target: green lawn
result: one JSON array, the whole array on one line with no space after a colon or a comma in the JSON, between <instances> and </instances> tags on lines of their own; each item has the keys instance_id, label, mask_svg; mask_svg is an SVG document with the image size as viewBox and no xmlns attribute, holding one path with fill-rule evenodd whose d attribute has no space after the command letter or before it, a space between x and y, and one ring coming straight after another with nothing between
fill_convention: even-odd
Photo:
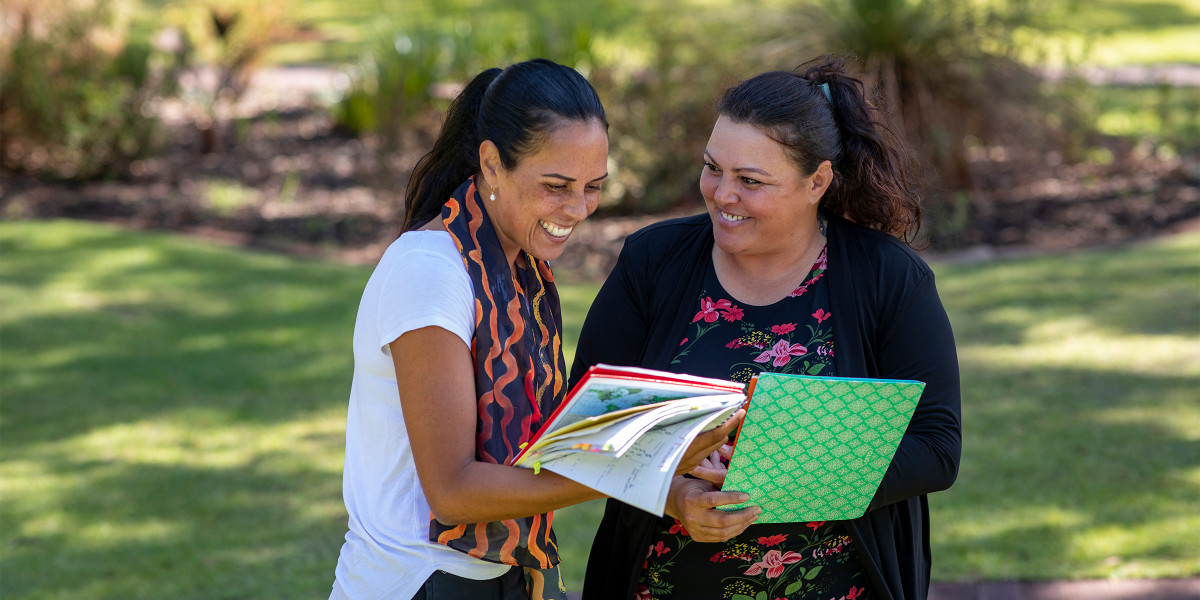
<instances>
[{"instance_id":1,"label":"green lawn","mask_svg":"<svg viewBox=\"0 0 1200 600\"><path fill-rule=\"evenodd\" d=\"M357 299L370 270L234 249L159 233L132 232L97 223L0 222L0 569L5 599L324 598L346 523L340 495L345 405L351 369L350 336ZM965 444L962 474L954 489L932 497L935 580L1200 576L1200 402L1200 235L1192 234L1134 247L968 265L938 264L939 286L955 326L963 369ZM599 504L560 511L556 524L572 588L576 589ZM563 285L567 329L572 341L596 287Z\"/></svg>"},{"instance_id":2,"label":"green lawn","mask_svg":"<svg viewBox=\"0 0 1200 600\"><path fill-rule=\"evenodd\" d=\"M1106 66L1135 65L1150 65L1162 63L1200 63L1200 48L1195 41L1200 37L1200 0L1089 0L1084 2L1073 1L1035 5L1044 16L1047 10L1056 15L1051 20L1056 28L1049 34L1037 33L1043 48L1051 50L1050 62L1056 62L1068 56L1076 60L1083 58L1086 63ZM1065 53L1056 56L1055 50Z\"/></svg>"}]
</instances>

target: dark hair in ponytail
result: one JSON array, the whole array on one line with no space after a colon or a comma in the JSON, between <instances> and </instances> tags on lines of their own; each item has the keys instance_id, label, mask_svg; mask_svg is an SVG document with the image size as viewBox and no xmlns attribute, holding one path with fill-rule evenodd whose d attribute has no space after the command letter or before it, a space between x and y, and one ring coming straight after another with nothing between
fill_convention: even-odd
<instances>
[{"instance_id":1,"label":"dark hair in ponytail","mask_svg":"<svg viewBox=\"0 0 1200 600\"><path fill-rule=\"evenodd\" d=\"M863 82L845 72L843 59L823 56L798 66L793 72L776 71L760 74L727 90L718 104L718 112L737 122L755 126L786 147L790 156L806 176L813 173L823 160L830 160L835 178L821 200L820 208L865 226L889 233L912 245L921 222L920 197L910 154L902 140L886 125L885 114L868 102Z\"/></svg>"},{"instance_id":2,"label":"dark hair in ponytail","mask_svg":"<svg viewBox=\"0 0 1200 600\"><path fill-rule=\"evenodd\" d=\"M442 206L463 182L480 171L478 149L483 140L490 140L497 146L502 163L506 169L515 168L522 158L535 152L548 134L565 122L599 121L607 130L608 124L603 107L595 91L583 76L573 69L544 59L535 59L512 65L504 69L494 68L483 71L474 77L452 103L433 148L417 162L412 172L406 192L403 231L409 231L420 227L440 214Z\"/></svg>"}]
</instances>

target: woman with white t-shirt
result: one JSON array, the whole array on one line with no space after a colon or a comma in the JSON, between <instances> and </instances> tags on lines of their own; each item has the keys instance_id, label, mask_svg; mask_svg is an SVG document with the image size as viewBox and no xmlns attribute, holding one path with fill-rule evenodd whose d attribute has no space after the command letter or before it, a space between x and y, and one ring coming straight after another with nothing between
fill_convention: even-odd
<instances>
[{"instance_id":1,"label":"woman with white t-shirt","mask_svg":"<svg viewBox=\"0 0 1200 600\"><path fill-rule=\"evenodd\" d=\"M506 465L564 398L567 376L561 348L559 301L547 260L558 258L574 227L594 211L607 167L607 123L603 107L589 83L574 70L541 58L478 74L455 100L432 150L416 165L407 190L404 233L388 248L364 289L354 332L355 367L348 411L344 493L350 524L337 566L331 599L564 598L551 522L553 509L600 497L597 492L548 471L535 472ZM733 420L695 440L680 470L690 469L720 446L738 419Z\"/></svg>"}]
</instances>

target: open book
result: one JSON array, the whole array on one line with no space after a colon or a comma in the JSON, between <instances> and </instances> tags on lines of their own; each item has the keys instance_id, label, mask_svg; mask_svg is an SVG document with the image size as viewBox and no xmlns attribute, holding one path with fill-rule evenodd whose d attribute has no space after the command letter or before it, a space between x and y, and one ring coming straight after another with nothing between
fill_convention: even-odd
<instances>
[{"instance_id":1,"label":"open book","mask_svg":"<svg viewBox=\"0 0 1200 600\"><path fill-rule=\"evenodd\" d=\"M543 426L512 461L515 466L550 470L636 507L659 515L663 513L671 479L691 441L702 432L719 426L745 402L744 385L737 383L637 368L596 365L589 369Z\"/></svg>"},{"instance_id":2,"label":"open book","mask_svg":"<svg viewBox=\"0 0 1200 600\"><path fill-rule=\"evenodd\" d=\"M748 391L739 383L645 369L598 365L592 366L542 428L511 462L517 466L548 469L635 507L662 516L671 480L690 442L702 432L717 427L751 397L745 419L739 431L723 490L748 492L749 502L721 508L732 510L752 504L764 509L756 522L761 523L852 519L864 514L896 450L925 385L918 381L841 378L762 373L751 382Z\"/></svg>"}]
</instances>

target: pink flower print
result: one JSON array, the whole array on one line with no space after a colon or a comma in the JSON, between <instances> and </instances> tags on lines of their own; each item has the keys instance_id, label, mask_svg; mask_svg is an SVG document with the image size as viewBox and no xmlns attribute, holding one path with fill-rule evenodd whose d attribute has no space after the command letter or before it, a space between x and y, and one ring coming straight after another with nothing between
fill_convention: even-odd
<instances>
[{"instance_id":1,"label":"pink flower print","mask_svg":"<svg viewBox=\"0 0 1200 600\"><path fill-rule=\"evenodd\" d=\"M673 525L669 529L668 533L673 534L677 533L681 533L685 536L689 536L689 534L685 527L679 519L675 519Z\"/></svg>"},{"instance_id":2,"label":"pink flower print","mask_svg":"<svg viewBox=\"0 0 1200 600\"><path fill-rule=\"evenodd\" d=\"M635 596L635 600L653 600L652 594L647 586L643 585L638 585Z\"/></svg>"},{"instance_id":3,"label":"pink flower print","mask_svg":"<svg viewBox=\"0 0 1200 600\"><path fill-rule=\"evenodd\" d=\"M682 346L687 342L688 342L689 338L686 337L682 339L679 345Z\"/></svg>"},{"instance_id":4,"label":"pink flower print","mask_svg":"<svg viewBox=\"0 0 1200 600\"><path fill-rule=\"evenodd\" d=\"M771 326L771 331L778 335L783 335L791 332L795 330L796 323L785 323Z\"/></svg>"},{"instance_id":5,"label":"pink flower print","mask_svg":"<svg viewBox=\"0 0 1200 600\"><path fill-rule=\"evenodd\" d=\"M797 297L803 295L807 290L807 284L798 287L790 293L789 292L789 297Z\"/></svg>"},{"instance_id":6,"label":"pink flower print","mask_svg":"<svg viewBox=\"0 0 1200 600\"><path fill-rule=\"evenodd\" d=\"M816 312L811 315L820 323L823 322L831 317L831 313L827 312L823 308L819 308Z\"/></svg>"},{"instance_id":7,"label":"pink flower print","mask_svg":"<svg viewBox=\"0 0 1200 600\"><path fill-rule=\"evenodd\" d=\"M826 523L826 521L815 521L806 523L806 526L814 530L814 531L818 529Z\"/></svg>"},{"instance_id":8,"label":"pink flower print","mask_svg":"<svg viewBox=\"0 0 1200 600\"><path fill-rule=\"evenodd\" d=\"M730 349L735 349L741 347L743 344L740 338L738 338L731 341L724 346Z\"/></svg>"},{"instance_id":9,"label":"pink flower print","mask_svg":"<svg viewBox=\"0 0 1200 600\"><path fill-rule=\"evenodd\" d=\"M846 595L847 600L855 600L866 591L865 588L859 588L853 585Z\"/></svg>"},{"instance_id":10,"label":"pink flower print","mask_svg":"<svg viewBox=\"0 0 1200 600\"><path fill-rule=\"evenodd\" d=\"M770 550L763 556L762 560L750 566L745 573L747 575L756 575L760 573L765 569L767 578L775 578L780 576L784 571L786 565L798 562L803 558L800 554L790 551L786 553L781 553L777 550Z\"/></svg>"},{"instance_id":11,"label":"pink flower print","mask_svg":"<svg viewBox=\"0 0 1200 600\"><path fill-rule=\"evenodd\" d=\"M792 356L802 356L807 353L806 347L800 344L789 344L785 339L779 339L771 349L763 352L753 360L755 362L764 363L773 358L772 364L776 367L781 367L787 364Z\"/></svg>"},{"instance_id":12,"label":"pink flower print","mask_svg":"<svg viewBox=\"0 0 1200 600\"><path fill-rule=\"evenodd\" d=\"M731 305L729 308L724 311L723 316L726 321L733 322L743 319L744 314L743 310L739 307ZM728 302L723 300L722 300L722 302Z\"/></svg>"},{"instance_id":13,"label":"pink flower print","mask_svg":"<svg viewBox=\"0 0 1200 600\"><path fill-rule=\"evenodd\" d=\"M719 318L721 309L730 309L731 303L729 300L723 299L713 302L711 297L705 297L701 302L701 309L695 316L692 322L697 322L703 320L708 323L713 323Z\"/></svg>"},{"instance_id":14,"label":"pink flower print","mask_svg":"<svg viewBox=\"0 0 1200 600\"><path fill-rule=\"evenodd\" d=\"M763 546L772 546L777 545L786 540L788 534L778 534L767 537L756 538L758 543Z\"/></svg>"},{"instance_id":15,"label":"pink flower print","mask_svg":"<svg viewBox=\"0 0 1200 600\"><path fill-rule=\"evenodd\" d=\"M650 548L660 557L664 554L670 552L672 549L664 545L662 541L658 541L656 545Z\"/></svg>"}]
</instances>

